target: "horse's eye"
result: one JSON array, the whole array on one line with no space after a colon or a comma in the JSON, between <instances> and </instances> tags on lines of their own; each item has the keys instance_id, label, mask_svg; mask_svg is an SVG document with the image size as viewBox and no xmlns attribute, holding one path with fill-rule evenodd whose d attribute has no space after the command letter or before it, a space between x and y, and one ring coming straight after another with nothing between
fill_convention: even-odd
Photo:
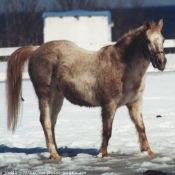
<instances>
[{"instance_id":1,"label":"horse's eye","mask_svg":"<svg viewBox=\"0 0 175 175\"><path fill-rule=\"evenodd\" d=\"M146 39L146 43L149 44L151 43L149 39Z\"/></svg>"}]
</instances>

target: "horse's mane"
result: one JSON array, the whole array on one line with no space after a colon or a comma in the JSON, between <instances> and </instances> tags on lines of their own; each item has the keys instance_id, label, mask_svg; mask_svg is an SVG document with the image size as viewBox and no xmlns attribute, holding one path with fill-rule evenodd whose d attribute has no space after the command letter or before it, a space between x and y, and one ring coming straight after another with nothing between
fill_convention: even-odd
<instances>
[{"instance_id":1,"label":"horse's mane","mask_svg":"<svg viewBox=\"0 0 175 175\"><path fill-rule=\"evenodd\" d=\"M124 52L127 47L128 49L128 46L135 40L133 39L137 37L135 36L137 36L146 29L144 29L144 26L143 26L140 27L133 30L130 30L121 37L116 43L117 44L112 45L108 45L101 48L101 50L105 51L111 48L111 46L115 48L116 49L118 48L120 51L117 53Z\"/></svg>"},{"instance_id":2,"label":"horse's mane","mask_svg":"<svg viewBox=\"0 0 175 175\"><path fill-rule=\"evenodd\" d=\"M130 30L128 30L130 31L126 33L116 42L115 46L117 47L119 44L120 46L124 44L126 46L127 46L132 42L134 38L138 36L138 35L144 31L144 26L142 26L136 29Z\"/></svg>"},{"instance_id":3,"label":"horse's mane","mask_svg":"<svg viewBox=\"0 0 175 175\"><path fill-rule=\"evenodd\" d=\"M126 33L120 38L119 39L115 45L115 46L123 44L126 46L127 46L132 42L134 38L138 36L138 35L144 31L145 31L145 27L143 24L141 27L131 30L130 30ZM152 21L151 24L151 30L154 31L158 30L159 26L156 25L155 22Z\"/></svg>"}]
</instances>

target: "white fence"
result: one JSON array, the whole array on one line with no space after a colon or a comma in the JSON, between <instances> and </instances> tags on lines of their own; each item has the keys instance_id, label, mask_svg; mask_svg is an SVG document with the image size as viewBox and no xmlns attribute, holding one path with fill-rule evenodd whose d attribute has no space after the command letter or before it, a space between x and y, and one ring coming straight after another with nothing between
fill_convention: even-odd
<instances>
[{"instance_id":1,"label":"white fence","mask_svg":"<svg viewBox=\"0 0 175 175\"><path fill-rule=\"evenodd\" d=\"M10 56L11 54L12 53L17 49L20 47L10 47L8 48L0 48L0 57L3 56ZM91 50L97 50L104 46L105 46L105 45L99 44L80 44L78 43L76 44L83 48ZM171 39L169 40L165 40L164 44L164 48L171 48L175 47L175 40ZM107 45L116 43L114 42L112 42L110 43L105 44Z\"/></svg>"},{"instance_id":2,"label":"white fence","mask_svg":"<svg viewBox=\"0 0 175 175\"><path fill-rule=\"evenodd\" d=\"M167 65L165 71L174 71L175 69L175 54L170 54L166 55L168 59ZM20 47L12 47L10 48L0 48L0 55L1 57L6 56L10 56L15 50L19 48ZM0 62L0 81L5 81L6 79L6 72L7 62ZM87 49L88 50L98 50L105 45L89 44L76 44L83 48ZM164 47L165 48L175 48L175 40L165 40ZM150 64L149 68L148 68L147 72L156 72L159 70L152 68L154 67ZM24 71L23 75L23 79L29 79L29 76L27 72L27 67ZM107 43L106 45L113 44L114 44L114 42L112 43Z\"/></svg>"}]
</instances>

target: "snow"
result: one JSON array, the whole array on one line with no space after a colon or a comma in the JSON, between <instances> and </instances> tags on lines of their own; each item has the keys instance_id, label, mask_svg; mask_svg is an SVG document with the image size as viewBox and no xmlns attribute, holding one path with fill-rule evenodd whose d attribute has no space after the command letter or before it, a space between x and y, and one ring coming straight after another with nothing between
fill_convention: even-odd
<instances>
[{"instance_id":1,"label":"snow","mask_svg":"<svg viewBox=\"0 0 175 175\"><path fill-rule=\"evenodd\" d=\"M175 82L175 54L167 54L168 61L166 71L164 72L159 72L150 67L147 73L147 78L146 88L143 97L143 116L149 143L152 150L157 156L151 157L146 153L141 153L139 147L138 136L135 128L129 117L126 107L119 108L114 119L112 135L109 143L108 150L109 156L103 159L98 152L101 144L101 128L102 126L100 114L100 108L91 108L79 107L71 104L65 100L56 125L56 138L58 150L62 157L62 160L50 160L48 152L46 148L45 140L43 131L39 121L39 114L37 98L34 93L32 84L27 77L23 80L23 97L25 101L23 103L23 112L16 132L13 136L7 129L6 113L5 80L6 63L0 63L0 121L1 125L0 130L1 139L0 148L0 172L8 172L19 174L78 174L92 174L114 175L141 174L148 170L158 170L171 174L175 174ZM158 119L157 115L162 115Z\"/></svg>"}]
</instances>

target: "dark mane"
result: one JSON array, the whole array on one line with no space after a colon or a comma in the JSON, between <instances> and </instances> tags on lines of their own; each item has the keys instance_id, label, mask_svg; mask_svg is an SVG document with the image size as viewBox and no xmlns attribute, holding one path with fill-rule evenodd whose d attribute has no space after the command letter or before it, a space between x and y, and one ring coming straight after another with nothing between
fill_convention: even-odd
<instances>
[{"instance_id":1,"label":"dark mane","mask_svg":"<svg viewBox=\"0 0 175 175\"><path fill-rule=\"evenodd\" d=\"M144 31L144 26L142 26L136 29L132 30L131 30L123 36L116 42L115 47L116 47L120 46L121 48L121 44L122 45L126 47L127 46L132 42L134 38L138 36L138 35Z\"/></svg>"},{"instance_id":2,"label":"dark mane","mask_svg":"<svg viewBox=\"0 0 175 175\"><path fill-rule=\"evenodd\" d=\"M130 30L126 33L120 38L118 40L114 45L112 45L113 46L117 49L117 48L121 48L121 47L124 49L120 49L120 51L125 50L125 48L129 48L128 47L131 43L132 42L134 41L134 38L140 34L144 31L145 31L144 26L141 26L141 27L131 30ZM101 50L105 50L103 49L108 50L111 46L111 45L107 45L107 46L102 47Z\"/></svg>"}]
</instances>

